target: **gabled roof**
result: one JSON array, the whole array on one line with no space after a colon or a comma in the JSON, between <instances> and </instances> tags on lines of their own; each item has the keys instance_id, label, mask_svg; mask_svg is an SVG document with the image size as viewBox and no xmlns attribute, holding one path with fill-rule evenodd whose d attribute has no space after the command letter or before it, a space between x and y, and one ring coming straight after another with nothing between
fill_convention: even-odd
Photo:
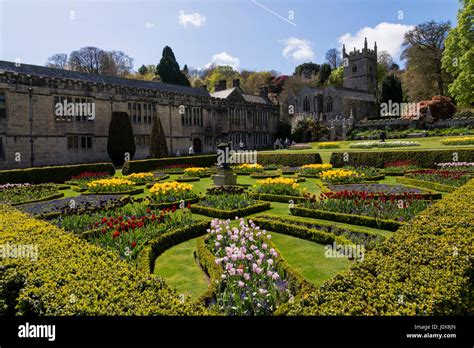
<instances>
[{"instance_id":1,"label":"gabled roof","mask_svg":"<svg viewBox=\"0 0 474 348\"><path fill-rule=\"evenodd\" d=\"M4 61L0 60L0 71L7 71L39 76L54 78L59 78L79 80L89 82L98 83L102 83L134 88L153 89L165 92L190 94L200 96L205 96L210 97L209 92L201 88L196 88L157 82L137 80L117 77L99 75L55 68L25 64L22 63L18 66L13 62Z\"/></svg>"},{"instance_id":2,"label":"gabled roof","mask_svg":"<svg viewBox=\"0 0 474 348\"><path fill-rule=\"evenodd\" d=\"M244 93L243 94L242 90L236 87L232 87L232 88L227 89L216 92L211 93L211 96L217 98L226 99L230 97L233 93L238 93L246 102L262 104L272 104L270 101L263 98L261 96Z\"/></svg>"}]
</instances>

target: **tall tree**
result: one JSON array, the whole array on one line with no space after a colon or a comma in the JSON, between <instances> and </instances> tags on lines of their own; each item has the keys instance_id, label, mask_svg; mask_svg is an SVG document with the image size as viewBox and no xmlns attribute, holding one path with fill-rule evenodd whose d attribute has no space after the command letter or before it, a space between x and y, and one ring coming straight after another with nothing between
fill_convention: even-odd
<instances>
[{"instance_id":1,"label":"tall tree","mask_svg":"<svg viewBox=\"0 0 474 348\"><path fill-rule=\"evenodd\" d=\"M449 86L449 92L461 106L472 106L474 102L474 75L474 34L472 24L474 12L474 2L467 0L460 1L462 6L458 13L457 20L457 26L450 31L445 42L445 50L443 54L442 63L443 68L447 71L454 77L454 81Z\"/></svg>"},{"instance_id":2,"label":"tall tree","mask_svg":"<svg viewBox=\"0 0 474 348\"><path fill-rule=\"evenodd\" d=\"M450 28L450 22L440 22L430 21L416 26L413 30L409 31L405 34L405 39L403 45L404 49L400 59L407 59L406 70L404 76L410 99L416 101L423 99L430 99L433 94L443 95L447 94L447 83L449 80L449 76L442 68L441 60L444 47L444 41Z\"/></svg>"},{"instance_id":3,"label":"tall tree","mask_svg":"<svg viewBox=\"0 0 474 348\"><path fill-rule=\"evenodd\" d=\"M141 75L146 75L148 72L148 70L146 66L144 65L143 65L138 69L138 73Z\"/></svg>"},{"instance_id":4,"label":"tall tree","mask_svg":"<svg viewBox=\"0 0 474 348\"><path fill-rule=\"evenodd\" d=\"M132 160L136 150L135 141L132 126L130 122L128 114L125 112L113 112L109 126L107 145L107 151L111 159L114 164L120 166L127 160Z\"/></svg>"},{"instance_id":5,"label":"tall tree","mask_svg":"<svg viewBox=\"0 0 474 348\"><path fill-rule=\"evenodd\" d=\"M53 54L55 55L49 57L46 63L46 66L56 68L62 69L66 69L67 68L67 64L68 58L67 54L61 53L57 53L59 54Z\"/></svg>"},{"instance_id":6,"label":"tall tree","mask_svg":"<svg viewBox=\"0 0 474 348\"><path fill-rule=\"evenodd\" d=\"M332 48L327 51L325 56L326 62L330 65L331 69L335 69L341 66L342 64L342 60L340 51L335 48Z\"/></svg>"},{"instance_id":7,"label":"tall tree","mask_svg":"<svg viewBox=\"0 0 474 348\"><path fill-rule=\"evenodd\" d=\"M242 89L247 93L252 94L259 94L259 88L263 85L268 85L272 77L271 73L266 71L261 71L263 72L253 72L245 79L241 82Z\"/></svg>"},{"instance_id":8,"label":"tall tree","mask_svg":"<svg viewBox=\"0 0 474 348\"><path fill-rule=\"evenodd\" d=\"M178 63L172 50L169 46L165 46L162 53L162 57L156 69L156 74L159 75L164 83L176 84L177 85L190 86L189 80L187 78L181 71Z\"/></svg>"},{"instance_id":9,"label":"tall tree","mask_svg":"<svg viewBox=\"0 0 474 348\"><path fill-rule=\"evenodd\" d=\"M310 63L305 63L298 65L295 69L294 75L300 76L306 78L310 78L314 76L318 73L320 69L320 65L315 63L309 62Z\"/></svg>"},{"instance_id":10,"label":"tall tree","mask_svg":"<svg viewBox=\"0 0 474 348\"><path fill-rule=\"evenodd\" d=\"M393 103L403 103L403 95L402 86L400 80L394 75L392 74L385 77L382 83L381 102L388 104L390 100Z\"/></svg>"},{"instance_id":11,"label":"tall tree","mask_svg":"<svg viewBox=\"0 0 474 348\"><path fill-rule=\"evenodd\" d=\"M331 68L329 64L323 64L321 67L321 68L318 75L318 84L319 86L323 86L329 78L331 74Z\"/></svg>"},{"instance_id":12,"label":"tall tree","mask_svg":"<svg viewBox=\"0 0 474 348\"><path fill-rule=\"evenodd\" d=\"M333 86L341 86L343 85L343 81L344 67L341 66L331 71L331 74L328 80L328 84L332 85Z\"/></svg>"}]
</instances>

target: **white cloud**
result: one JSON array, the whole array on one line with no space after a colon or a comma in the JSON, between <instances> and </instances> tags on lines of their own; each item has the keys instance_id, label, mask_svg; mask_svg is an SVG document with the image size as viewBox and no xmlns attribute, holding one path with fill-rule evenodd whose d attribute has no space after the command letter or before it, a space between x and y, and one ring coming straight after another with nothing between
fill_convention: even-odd
<instances>
[{"instance_id":1,"label":"white cloud","mask_svg":"<svg viewBox=\"0 0 474 348\"><path fill-rule=\"evenodd\" d=\"M151 29L155 27L155 24L150 22L146 22L144 25L146 29Z\"/></svg>"},{"instance_id":2,"label":"white cloud","mask_svg":"<svg viewBox=\"0 0 474 348\"><path fill-rule=\"evenodd\" d=\"M230 53L224 52L213 54L211 62L205 65L204 68L206 69L211 67L212 66L219 66L219 65L223 66L227 65L232 67L233 69L238 70L240 63L240 62L239 58L234 57L229 54Z\"/></svg>"},{"instance_id":3,"label":"white cloud","mask_svg":"<svg viewBox=\"0 0 474 348\"><path fill-rule=\"evenodd\" d=\"M411 30L415 27L411 25L406 25L384 22L382 22L374 27L363 27L354 35L347 33L339 37L338 41L341 45L345 43L346 51L351 51L355 47L360 50L364 45L364 38L367 37L369 48L373 48L375 40L377 42L378 52L383 51L387 51L396 60L398 60L401 52L401 47L404 40L404 35L407 31Z\"/></svg>"},{"instance_id":4,"label":"white cloud","mask_svg":"<svg viewBox=\"0 0 474 348\"><path fill-rule=\"evenodd\" d=\"M281 41L285 44L282 53L285 58L290 58L297 61L306 61L314 59L314 53L312 48L312 44L309 40L294 38L289 38Z\"/></svg>"},{"instance_id":5,"label":"white cloud","mask_svg":"<svg viewBox=\"0 0 474 348\"><path fill-rule=\"evenodd\" d=\"M179 13L179 24L185 27L189 25L193 26L197 28L202 26L204 25L206 21L206 17L198 13L195 13L185 14L183 10L182 9Z\"/></svg>"}]
</instances>

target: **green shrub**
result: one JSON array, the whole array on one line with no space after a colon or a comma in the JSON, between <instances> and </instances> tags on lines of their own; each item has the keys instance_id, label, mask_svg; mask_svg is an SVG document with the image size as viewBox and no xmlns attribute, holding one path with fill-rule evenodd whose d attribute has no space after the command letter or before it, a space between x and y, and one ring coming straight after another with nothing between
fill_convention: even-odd
<instances>
[{"instance_id":1,"label":"green shrub","mask_svg":"<svg viewBox=\"0 0 474 348\"><path fill-rule=\"evenodd\" d=\"M375 218L367 216L341 213L323 210L310 209L297 206L290 209L291 214L298 216L320 219L328 220L369 227L382 229L390 231L395 231L404 223L393 220L388 220Z\"/></svg>"},{"instance_id":2,"label":"green shrub","mask_svg":"<svg viewBox=\"0 0 474 348\"><path fill-rule=\"evenodd\" d=\"M472 291L472 261L474 238L474 179L470 182L448 195L421 213L374 249L365 254L364 261L355 263L348 272L341 274L326 282L316 291L294 301L283 314L292 315L365 315L444 316L467 315L473 312Z\"/></svg>"},{"instance_id":3,"label":"green shrub","mask_svg":"<svg viewBox=\"0 0 474 348\"><path fill-rule=\"evenodd\" d=\"M182 303L178 295L167 286L162 279L138 271L116 255L75 236L47 222L34 219L12 208L0 206L0 245L32 245L38 248L38 257L36 262L29 258L0 258L0 315L57 315L61 316L124 315L202 315L208 312L201 306L187 302Z\"/></svg>"},{"instance_id":4,"label":"green shrub","mask_svg":"<svg viewBox=\"0 0 474 348\"><path fill-rule=\"evenodd\" d=\"M454 113L453 118L457 119L462 118L474 118L474 111L472 110L466 109L464 110L460 110Z\"/></svg>"},{"instance_id":5,"label":"green shrub","mask_svg":"<svg viewBox=\"0 0 474 348\"><path fill-rule=\"evenodd\" d=\"M164 133L162 125L159 117L157 117L152 129L150 140L150 156L153 158L162 158L168 156L168 150L165 133Z\"/></svg>"},{"instance_id":6,"label":"green shrub","mask_svg":"<svg viewBox=\"0 0 474 348\"><path fill-rule=\"evenodd\" d=\"M122 165L126 160L126 154L129 153L129 160L131 160L135 154L136 149L133 131L127 112L112 112L111 120L109 125L107 147L107 151L112 161L116 165Z\"/></svg>"},{"instance_id":7,"label":"green shrub","mask_svg":"<svg viewBox=\"0 0 474 348\"><path fill-rule=\"evenodd\" d=\"M52 182L57 183L63 183L69 180L73 177L85 172L108 172L112 177L115 173L115 167L110 163L93 163L89 164L80 164L59 166L37 167L22 169L16 169L0 171L0 184L15 183L30 183L35 184Z\"/></svg>"},{"instance_id":8,"label":"green shrub","mask_svg":"<svg viewBox=\"0 0 474 348\"><path fill-rule=\"evenodd\" d=\"M236 217L241 217L250 215L259 212L267 210L271 208L271 203L258 203L244 208L231 210L223 210L209 207L200 205L191 205L190 209L194 214L198 214L221 219L233 219Z\"/></svg>"},{"instance_id":9,"label":"green shrub","mask_svg":"<svg viewBox=\"0 0 474 348\"><path fill-rule=\"evenodd\" d=\"M397 151L375 152L347 152L348 157L348 161L344 161L344 152L333 152L331 156L330 163L335 167L343 167L349 165L361 165L382 168L386 162L403 161L410 160L413 164L423 168L436 168L435 163L452 162L453 160L453 153L457 153L459 163L460 162L474 162L474 150L426 150L424 151Z\"/></svg>"}]
</instances>

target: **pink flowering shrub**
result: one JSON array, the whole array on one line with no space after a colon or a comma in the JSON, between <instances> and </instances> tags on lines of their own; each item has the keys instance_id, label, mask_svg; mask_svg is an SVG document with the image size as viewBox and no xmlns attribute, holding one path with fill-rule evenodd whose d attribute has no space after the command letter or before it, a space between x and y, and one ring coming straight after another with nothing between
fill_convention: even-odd
<instances>
[{"instance_id":1,"label":"pink flowering shrub","mask_svg":"<svg viewBox=\"0 0 474 348\"><path fill-rule=\"evenodd\" d=\"M247 225L242 217L238 222L238 227L231 227L231 222L215 219L211 223L211 227L208 231L208 237L207 242L210 249L214 254L216 264L221 265L224 271L216 296L216 304L219 310L228 315L270 315L279 304L287 300L290 293L288 289L287 282L282 280L275 264L279 254L267 244L272 236L249 220Z\"/></svg>"}]
</instances>

